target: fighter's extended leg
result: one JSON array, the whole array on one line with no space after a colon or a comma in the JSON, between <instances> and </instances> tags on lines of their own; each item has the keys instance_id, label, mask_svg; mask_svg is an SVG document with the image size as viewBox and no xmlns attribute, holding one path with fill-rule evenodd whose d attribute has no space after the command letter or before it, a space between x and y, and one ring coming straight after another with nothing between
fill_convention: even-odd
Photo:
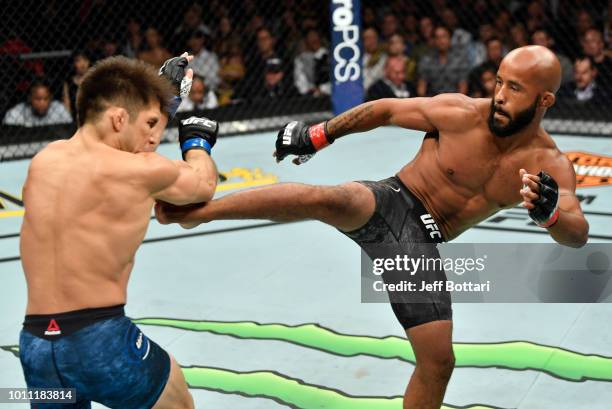
<instances>
[{"instance_id":1,"label":"fighter's extended leg","mask_svg":"<svg viewBox=\"0 0 612 409\"><path fill-rule=\"evenodd\" d=\"M336 186L317 186L293 183L285 183L247 190L226 196L204 204L178 208L170 205L159 204L155 207L158 220L162 223L178 222L185 224L198 223L224 219L265 219L282 222L312 219L321 221L344 231L354 230L366 224L375 210L375 199L371 190L359 183L353 182Z\"/></svg>"},{"instance_id":2,"label":"fighter's extended leg","mask_svg":"<svg viewBox=\"0 0 612 409\"><path fill-rule=\"evenodd\" d=\"M416 361L416 366L405 393L403 405L403 409L440 409L445 391L453 370L455 361L452 345L452 321L441 320L431 322L413 327L406 331L415 353Z\"/></svg>"}]
</instances>

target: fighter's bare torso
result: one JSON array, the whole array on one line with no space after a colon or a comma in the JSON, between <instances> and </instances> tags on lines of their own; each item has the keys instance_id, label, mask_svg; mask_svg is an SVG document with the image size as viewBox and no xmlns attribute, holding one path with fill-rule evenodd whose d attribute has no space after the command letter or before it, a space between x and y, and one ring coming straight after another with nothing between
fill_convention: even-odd
<instances>
[{"instance_id":1,"label":"fighter's bare torso","mask_svg":"<svg viewBox=\"0 0 612 409\"><path fill-rule=\"evenodd\" d=\"M44 314L125 303L127 283L134 261L134 255L145 234L154 202L148 189L141 183L142 165L136 158L141 155L119 151L101 143L92 143L73 136L71 140L52 143L32 160L23 192L23 197L26 209L21 232L21 256L28 286L27 314Z\"/></svg>"},{"instance_id":2,"label":"fighter's bare torso","mask_svg":"<svg viewBox=\"0 0 612 409\"><path fill-rule=\"evenodd\" d=\"M437 221L446 239L450 240L465 230L503 208L511 207L521 202L519 169L523 168L535 174L542 170L547 170L555 174L557 168L571 166L546 132L541 128L529 139L524 139L517 144L509 138L501 138L492 134L487 125L490 103L488 99L473 100L475 110L465 118L465 124L460 131L452 131L440 130L438 134L426 137L416 157L397 174L401 179L423 202L432 215Z\"/></svg>"}]
</instances>

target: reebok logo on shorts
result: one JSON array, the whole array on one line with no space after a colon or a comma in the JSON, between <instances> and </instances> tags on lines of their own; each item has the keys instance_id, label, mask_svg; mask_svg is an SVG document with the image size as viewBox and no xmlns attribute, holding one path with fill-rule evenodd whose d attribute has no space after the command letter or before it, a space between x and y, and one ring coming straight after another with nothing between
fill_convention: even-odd
<instances>
[{"instance_id":1,"label":"reebok logo on shorts","mask_svg":"<svg viewBox=\"0 0 612 409\"><path fill-rule=\"evenodd\" d=\"M428 213L420 216L420 218L427 230L431 230L429 232L430 237L433 239L437 238L442 239L442 236L437 225L430 214Z\"/></svg>"},{"instance_id":2,"label":"reebok logo on shorts","mask_svg":"<svg viewBox=\"0 0 612 409\"><path fill-rule=\"evenodd\" d=\"M143 340L143 334L141 331L138 336L136 342L136 347L137 349L141 349Z\"/></svg>"},{"instance_id":3,"label":"reebok logo on shorts","mask_svg":"<svg viewBox=\"0 0 612 409\"><path fill-rule=\"evenodd\" d=\"M145 351L143 356L142 356L141 360L145 360L148 356L150 351L151 346L149 340L145 338L143 333L139 332L138 336L136 338L134 345L139 355L143 352L141 352L143 345L146 341L146 351Z\"/></svg>"},{"instance_id":4,"label":"reebok logo on shorts","mask_svg":"<svg viewBox=\"0 0 612 409\"><path fill-rule=\"evenodd\" d=\"M61 335L61 330L55 319L51 319L48 326L46 332L45 330L44 335L51 336L57 335Z\"/></svg>"}]
</instances>

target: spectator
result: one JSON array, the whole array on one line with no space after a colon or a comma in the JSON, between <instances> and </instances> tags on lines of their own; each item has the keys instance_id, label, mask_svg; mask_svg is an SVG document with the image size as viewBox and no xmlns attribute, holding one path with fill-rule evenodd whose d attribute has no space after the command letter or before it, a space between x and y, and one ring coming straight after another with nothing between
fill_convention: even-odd
<instances>
[{"instance_id":1,"label":"spectator","mask_svg":"<svg viewBox=\"0 0 612 409\"><path fill-rule=\"evenodd\" d=\"M435 48L435 41L433 33L434 29L433 19L428 16L423 16L419 21L419 41L413 49L412 57L418 62L425 55L429 52L429 50Z\"/></svg>"},{"instance_id":2,"label":"spectator","mask_svg":"<svg viewBox=\"0 0 612 409\"><path fill-rule=\"evenodd\" d=\"M264 17L260 14L253 14L248 22L244 28L242 35L249 38L249 39L254 38L256 43L257 32L261 29L265 27L265 21Z\"/></svg>"},{"instance_id":3,"label":"spectator","mask_svg":"<svg viewBox=\"0 0 612 409\"><path fill-rule=\"evenodd\" d=\"M404 35L405 39L409 44L410 52L412 49L418 42L419 38L418 20L415 14L407 14L404 16L403 23Z\"/></svg>"},{"instance_id":4,"label":"spectator","mask_svg":"<svg viewBox=\"0 0 612 409\"><path fill-rule=\"evenodd\" d=\"M599 85L608 90L612 90L612 59L604 54L604 44L602 34L599 30L592 28L586 31L581 42L584 54L592 58L594 62L594 68L596 68L599 76Z\"/></svg>"},{"instance_id":5,"label":"spectator","mask_svg":"<svg viewBox=\"0 0 612 409\"><path fill-rule=\"evenodd\" d=\"M545 5L539 0L532 0L527 4L525 8L518 13L520 20L525 22L526 28L528 32L532 33L537 30L541 29L550 25L550 22L546 10Z\"/></svg>"},{"instance_id":6,"label":"spectator","mask_svg":"<svg viewBox=\"0 0 612 409\"><path fill-rule=\"evenodd\" d=\"M406 56L406 45L403 36L400 34L393 34L389 40L388 45L388 51L387 49L388 56L400 56L404 57L405 61L406 73L406 79L409 81L414 81L415 77L416 69L416 63L413 59Z\"/></svg>"},{"instance_id":7,"label":"spectator","mask_svg":"<svg viewBox=\"0 0 612 409\"><path fill-rule=\"evenodd\" d=\"M481 79L483 71L488 70L492 70L496 73L498 69L504 54L503 44L499 38L493 37L486 42L486 60L482 63L470 71L468 79L469 91L470 95L482 94L481 83Z\"/></svg>"},{"instance_id":8,"label":"spectator","mask_svg":"<svg viewBox=\"0 0 612 409\"><path fill-rule=\"evenodd\" d=\"M291 97L299 95L292 81L288 81L285 75L282 60L276 57L266 59L263 76L263 80L255 84L250 84L242 82L236 90L235 99L266 98L282 98ZM249 85L252 89L248 90Z\"/></svg>"},{"instance_id":9,"label":"spectator","mask_svg":"<svg viewBox=\"0 0 612 409\"><path fill-rule=\"evenodd\" d=\"M527 31L525 27L522 23L516 23L510 28L511 40L509 46L510 50L528 45L529 45L529 37Z\"/></svg>"},{"instance_id":10,"label":"spectator","mask_svg":"<svg viewBox=\"0 0 612 409\"><path fill-rule=\"evenodd\" d=\"M588 102L601 103L610 101L610 91L600 87L597 78L598 73L592 58L588 56L581 56L576 59L574 66L574 81L567 84L562 87L559 93L561 98L565 98L569 100L584 102Z\"/></svg>"},{"instance_id":11,"label":"spectator","mask_svg":"<svg viewBox=\"0 0 612 409\"><path fill-rule=\"evenodd\" d=\"M467 47L472 40L472 37L470 33L464 29L459 27L459 22L455 13L451 8L447 7L441 13L443 22L445 26L449 28L452 34L451 43L451 47Z\"/></svg>"},{"instance_id":12,"label":"spectator","mask_svg":"<svg viewBox=\"0 0 612 409\"><path fill-rule=\"evenodd\" d=\"M465 55L462 51L451 47L451 34L449 29L443 26L438 26L434 31L435 45L435 49L430 51L419 63L419 79L417 87L417 92L419 96L430 96L442 93L454 92L467 93L468 85L467 86L468 67L465 63L466 60Z\"/></svg>"},{"instance_id":13,"label":"spectator","mask_svg":"<svg viewBox=\"0 0 612 409\"><path fill-rule=\"evenodd\" d=\"M510 12L505 9L501 9L495 18L494 26L496 31L502 42L506 43L509 36L510 29L510 25L512 20L512 16Z\"/></svg>"},{"instance_id":14,"label":"spectator","mask_svg":"<svg viewBox=\"0 0 612 409\"><path fill-rule=\"evenodd\" d=\"M589 30L595 27L591 14L585 9L582 9L577 12L576 17L575 25L576 37L577 40L583 37L587 32Z\"/></svg>"},{"instance_id":15,"label":"spectator","mask_svg":"<svg viewBox=\"0 0 612 409\"><path fill-rule=\"evenodd\" d=\"M171 43L177 48L172 50L176 54L180 54L185 50L178 49L187 43L191 35L195 31L200 31L206 34L205 35L209 36L213 33L208 26L203 23L202 18L202 6L194 1L186 11L183 17L183 21L176 29L172 37Z\"/></svg>"},{"instance_id":16,"label":"spectator","mask_svg":"<svg viewBox=\"0 0 612 409\"><path fill-rule=\"evenodd\" d=\"M558 22L557 31L553 31L553 35L558 40L562 40L557 42L557 47L572 60L584 54L583 48L581 43L587 31L594 27L593 19L589 11L584 8L581 8L579 3L573 0L569 0L566 4L561 7L559 11L563 15L563 19Z\"/></svg>"},{"instance_id":17,"label":"spectator","mask_svg":"<svg viewBox=\"0 0 612 409\"><path fill-rule=\"evenodd\" d=\"M190 52L194 57L190 64L195 74L201 76L210 89L216 90L220 82L219 73L219 62L216 54L206 48L206 41L208 38L205 33L199 30L195 30L191 35L188 41L187 45Z\"/></svg>"},{"instance_id":18,"label":"spectator","mask_svg":"<svg viewBox=\"0 0 612 409\"><path fill-rule=\"evenodd\" d=\"M119 42L114 35L107 35L102 39L100 49L100 53L97 59L102 59L114 56L120 54Z\"/></svg>"},{"instance_id":19,"label":"spectator","mask_svg":"<svg viewBox=\"0 0 612 409\"><path fill-rule=\"evenodd\" d=\"M478 83L476 87L475 86L470 94L471 97L478 98L493 98L495 90L497 70L492 66L487 66L480 71L478 79Z\"/></svg>"},{"instance_id":20,"label":"spectator","mask_svg":"<svg viewBox=\"0 0 612 409\"><path fill-rule=\"evenodd\" d=\"M285 77L283 63L281 59L277 58L271 58L266 61L266 65L264 81L264 88L262 91L261 96L269 98L289 97L298 95L297 89L294 86L292 81L287 81Z\"/></svg>"},{"instance_id":21,"label":"spectator","mask_svg":"<svg viewBox=\"0 0 612 409\"><path fill-rule=\"evenodd\" d=\"M63 102L65 107L71 114L74 120L76 120L76 96L78 88L85 74L91 65L90 58L83 52L77 51L73 56L73 75L63 83Z\"/></svg>"},{"instance_id":22,"label":"spectator","mask_svg":"<svg viewBox=\"0 0 612 409\"><path fill-rule=\"evenodd\" d=\"M25 43L16 33L10 31L4 34L8 37L0 45L0 70L3 76L0 82L0 93L3 97L0 100L0 112L4 112L9 107L28 97L28 93L30 85L33 79L42 77L44 74L44 67L41 59L24 59L20 58L21 55L31 53L32 49L30 45Z\"/></svg>"},{"instance_id":23,"label":"spectator","mask_svg":"<svg viewBox=\"0 0 612 409\"><path fill-rule=\"evenodd\" d=\"M497 70L492 70L494 69L490 68L482 71L481 76L481 87L482 93L481 97L486 98L493 98L495 93L495 89L497 81Z\"/></svg>"},{"instance_id":24,"label":"spectator","mask_svg":"<svg viewBox=\"0 0 612 409\"><path fill-rule=\"evenodd\" d=\"M138 59L146 62L157 68L161 67L164 61L172 57L169 51L163 45L162 38L157 29L150 27L145 32L145 36L146 44L144 50L138 53Z\"/></svg>"},{"instance_id":25,"label":"spectator","mask_svg":"<svg viewBox=\"0 0 612 409\"><path fill-rule=\"evenodd\" d=\"M329 53L327 49L322 46L321 39L319 32L314 29L308 30L304 43L306 49L296 57L294 63L294 83L300 94L311 94L315 96L328 95L331 93L331 85L329 75Z\"/></svg>"},{"instance_id":26,"label":"spectator","mask_svg":"<svg viewBox=\"0 0 612 409\"><path fill-rule=\"evenodd\" d=\"M481 64L487 60L487 49L486 44L489 39L496 37L495 33L495 29L491 23L485 22L479 26L479 36L478 40L472 42L468 47L469 59L474 67Z\"/></svg>"},{"instance_id":27,"label":"spectator","mask_svg":"<svg viewBox=\"0 0 612 409\"><path fill-rule=\"evenodd\" d=\"M554 46L554 40L548 31L544 29L539 29L532 33L532 44L546 47L552 50L556 55L560 62L562 70L562 85L572 81L573 77L573 69L571 61L568 57L558 51Z\"/></svg>"},{"instance_id":28,"label":"spectator","mask_svg":"<svg viewBox=\"0 0 612 409\"><path fill-rule=\"evenodd\" d=\"M189 96L181 102L177 112L183 112L210 109L216 109L219 105L217 97L213 91L207 88L204 78L203 78L195 74Z\"/></svg>"},{"instance_id":29,"label":"spectator","mask_svg":"<svg viewBox=\"0 0 612 409\"><path fill-rule=\"evenodd\" d=\"M215 40L214 51L219 57L228 53L231 46L233 44L237 41L240 41L240 37L235 33L234 28L231 21L229 17L222 17L219 21Z\"/></svg>"},{"instance_id":30,"label":"spectator","mask_svg":"<svg viewBox=\"0 0 612 409\"><path fill-rule=\"evenodd\" d=\"M230 102L234 88L245 76L245 67L240 46L240 42L236 41L231 44L228 52L220 58L220 66L219 75L221 82L218 88L219 101L220 105L224 105Z\"/></svg>"},{"instance_id":31,"label":"spectator","mask_svg":"<svg viewBox=\"0 0 612 409\"><path fill-rule=\"evenodd\" d=\"M383 98L407 98L416 96L416 91L413 83L406 81L406 57L400 56L392 56L387 59L384 69L384 78L379 80L367 89L366 100L370 101Z\"/></svg>"},{"instance_id":32,"label":"spectator","mask_svg":"<svg viewBox=\"0 0 612 409\"><path fill-rule=\"evenodd\" d=\"M363 10L363 25L364 29L371 28L376 28L377 24L376 23L376 15L374 9L371 7L365 7Z\"/></svg>"},{"instance_id":33,"label":"spectator","mask_svg":"<svg viewBox=\"0 0 612 409\"><path fill-rule=\"evenodd\" d=\"M33 127L62 124L67 124L72 122L72 117L61 102L53 100L49 86L41 80L37 80L32 83L30 90L28 101L20 103L9 110L4 117L3 124L29 127Z\"/></svg>"},{"instance_id":34,"label":"spectator","mask_svg":"<svg viewBox=\"0 0 612 409\"><path fill-rule=\"evenodd\" d=\"M279 32L281 33L283 54L282 57L287 59L291 58L298 53L298 50L302 42L302 37L296 20L295 11L292 9L286 9L282 16L279 27Z\"/></svg>"},{"instance_id":35,"label":"spectator","mask_svg":"<svg viewBox=\"0 0 612 409\"><path fill-rule=\"evenodd\" d=\"M127 25L127 37L123 47L122 54L130 58L136 58L142 47L143 41L141 27L141 23L134 18L130 18Z\"/></svg>"},{"instance_id":36,"label":"spectator","mask_svg":"<svg viewBox=\"0 0 612 409\"><path fill-rule=\"evenodd\" d=\"M263 78L266 67L266 60L273 58L280 58L275 51L275 46L276 40L268 28L262 27L256 31L256 43L255 52L247 56L246 65L246 73L244 81L253 83Z\"/></svg>"},{"instance_id":37,"label":"spectator","mask_svg":"<svg viewBox=\"0 0 612 409\"><path fill-rule=\"evenodd\" d=\"M372 25L363 31L363 45L364 49L363 64L363 68L364 88L367 89L375 82L384 77L384 68L387 56L383 49L379 43L379 38L377 30Z\"/></svg>"},{"instance_id":38,"label":"spectator","mask_svg":"<svg viewBox=\"0 0 612 409\"><path fill-rule=\"evenodd\" d=\"M399 23L397 17L392 13L386 13L383 18L382 31L382 35L386 42L388 41L392 35L399 33Z\"/></svg>"}]
</instances>

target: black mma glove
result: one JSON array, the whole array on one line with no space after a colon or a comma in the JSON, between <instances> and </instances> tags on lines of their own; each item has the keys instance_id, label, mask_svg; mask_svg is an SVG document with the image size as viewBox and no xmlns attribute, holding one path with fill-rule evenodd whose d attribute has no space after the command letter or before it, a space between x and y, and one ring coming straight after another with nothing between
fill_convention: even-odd
<instances>
[{"instance_id":1,"label":"black mma glove","mask_svg":"<svg viewBox=\"0 0 612 409\"><path fill-rule=\"evenodd\" d=\"M530 217L538 226L546 228L550 227L555 224L558 219L559 213L558 204L559 196L557 183L550 175L543 171L540 171L537 176L541 179L538 183L539 187L538 198L532 202L536 206L528 211Z\"/></svg>"},{"instance_id":2,"label":"black mma glove","mask_svg":"<svg viewBox=\"0 0 612 409\"><path fill-rule=\"evenodd\" d=\"M159 75L165 77L171 82L175 89L176 94L170 103L168 110L169 118L173 118L181 102L182 98L186 97L189 95L192 84L192 78L186 77L186 68L189 62L185 56L180 56L178 57L174 57L165 61L159 71Z\"/></svg>"},{"instance_id":3,"label":"black mma glove","mask_svg":"<svg viewBox=\"0 0 612 409\"><path fill-rule=\"evenodd\" d=\"M182 153L184 159L187 151L193 149L200 149L205 150L210 156L212 147L215 145L219 127L217 122L206 118L193 116L179 122L179 140Z\"/></svg>"},{"instance_id":4,"label":"black mma glove","mask_svg":"<svg viewBox=\"0 0 612 409\"><path fill-rule=\"evenodd\" d=\"M308 161L316 152L333 143L334 138L328 135L326 128L326 122L311 126L306 125L304 122L292 121L284 126L278 133L276 143L276 155L277 161L281 161L287 156L291 154L298 155L298 161L301 163Z\"/></svg>"}]
</instances>

